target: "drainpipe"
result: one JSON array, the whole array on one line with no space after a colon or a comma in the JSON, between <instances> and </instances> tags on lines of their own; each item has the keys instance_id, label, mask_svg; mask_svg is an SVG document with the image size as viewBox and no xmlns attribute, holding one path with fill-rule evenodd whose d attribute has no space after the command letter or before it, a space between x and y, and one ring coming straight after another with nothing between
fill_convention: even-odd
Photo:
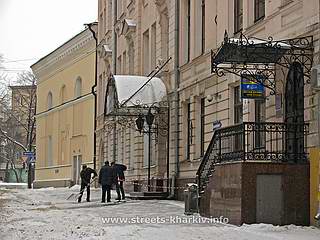
<instances>
[{"instance_id":1,"label":"drainpipe","mask_svg":"<svg viewBox=\"0 0 320 240\"><path fill-rule=\"evenodd\" d=\"M176 139L175 146L175 173L172 177L172 194L168 197L171 198L175 195L175 185L176 179L179 175L179 100L179 94L178 90L180 82L179 58L180 39L179 38L179 26L180 22L179 5L180 1L175 1L175 27L174 31L175 39L175 44L174 59L175 57L174 65L175 87L174 91L175 107L175 141Z\"/></svg>"},{"instance_id":2,"label":"drainpipe","mask_svg":"<svg viewBox=\"0 0 320 240\"><path fill-rule=\"evenodd\" d=\"M318 148L320 148L320 91L318 91L317 94L318 100L317 105L318 103L317 109L318 107L318 114L317 118L318 124ZM314 216L315 219L318 225L319 228L320 226L320 201L319 197L320 187L320 176L318 176L319 178L318 184L319 183L317 196L318 198L318 210L316 216ZM319 36L320 38L320 0L319 1L319 9L318 14L319 12L319 17L318 22L319 20L318 26ZM320 64L320 56L318 56L318 64ZM319 165L320 168L320 159L318 163Z\"/></svg>"},{"instance_id":3,"label":"drainpipe","mask_svg":"<svg viewBox=\"0 0 320 240\"><path fill-rule=\"evenodd\" d=\"M113 4L112 2L113 8L113 40L112 46L113 45L112 53L113 69L113 74L116 74L117 72L117 35L116 31L117 15L117 0L113 0ZM117 160L116 159L116 127L117 127L116 123L114 123L113 134L113 161Z\"/></svg>"},{"instance_id":4,"label":"drainpipe","mask_svg":"<svg viewBox=\"0 0 320 240\"><path fill-rule=\"evenodd\" d=\"M97 120L97 95L96 91L97 83L97 52L98 40L96 34L96 33L92 28L93 25L97 25L96 21L95 23L86 24L86 25L92 34L94 39L95 39L95 80L94 84L91 89L91 93L93 94L94 98L94 131L93 150L93 161L94 169L96 172L96 138Z\"/></svg>"}]
</instances>

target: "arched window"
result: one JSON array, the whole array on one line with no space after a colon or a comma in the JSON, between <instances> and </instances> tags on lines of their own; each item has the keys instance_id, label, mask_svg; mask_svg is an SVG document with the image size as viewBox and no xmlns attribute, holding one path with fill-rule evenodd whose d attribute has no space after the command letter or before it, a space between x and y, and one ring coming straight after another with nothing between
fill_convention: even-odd
<instances>
[{"instance_id":1,"label":"arched window","mask_svg":"<svg viewBox=\"0 0 320 240\"><path fill-rule=\"evenodd\" d=\"M53 96L52 98L52 94L53 93L49 92L47 98L47 109L51 109L53 106L53 98L52 100Z\"/></svg>"},{"instance_id":2,"label":"arched window","mask_svg":"<svg viewBox=\"0 0 320 240\"><path fill-rule=\"evenodd\" d=\"M64 84L61 88L60 93L60 102L61 104L65 102L66 100L66 87Z\"/></svg>"},{"instance_id":3,"label":"arched window","mask_svg":"<svg viewBox=\"0 0 320 240\"><path fill-rule=\"evenodd\" d=\"M82 91L82 79L79 77L78 77L75 84L75 98L77 98L81 97Z\"/></svg>"}]
</instances>

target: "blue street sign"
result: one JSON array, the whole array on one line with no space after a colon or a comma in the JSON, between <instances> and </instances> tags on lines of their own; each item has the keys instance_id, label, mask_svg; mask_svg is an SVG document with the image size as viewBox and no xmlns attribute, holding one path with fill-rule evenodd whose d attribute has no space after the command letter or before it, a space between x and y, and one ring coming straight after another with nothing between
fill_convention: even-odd
<instances>
[{"instance_id":1,"label":"blue street sign","mask_svg":"<svg viewBox=\"0 0 320 240\"><path fill-rule=\"evenodd\" d=\"M23 156L32 157L36 156L35 155L35 153L33 152L28 152L30 151L26 152L23 152Z\"/></svg>"},{"instance_id":2,"label":"blue street sign","mask_svg":"<svg viewBox=\"0 0 320 240\"><path fill-rule=\"evenodd\" d=\"M252 99L260 98L264 98L265 94L265 88L263 84L261 83L263 80L263 76L256 75L255 77L248 75L242 75L241 80L241 98ZM257 81L256 78L259 79L260 82Z\"/></svg>"}]
</instances>

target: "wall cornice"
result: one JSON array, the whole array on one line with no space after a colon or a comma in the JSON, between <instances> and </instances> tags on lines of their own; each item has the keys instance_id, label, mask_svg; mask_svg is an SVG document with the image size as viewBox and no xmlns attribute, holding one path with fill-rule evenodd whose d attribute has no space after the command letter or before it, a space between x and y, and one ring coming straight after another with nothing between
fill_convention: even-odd
<instances>
[{"instance_id":1,"label":"wall cornice","mask_svg":"<svg viewBox=\"0 0 320 240\"><path fill-rule=\"evenodd\" d=\"M90 33L89 29L85 29L85 30L81 32L77 35L44 57L34 64L31 67L34 73L37 77L42 76L48 74L48 69L52 68L54 65L66 60L67 60L67 63L72 61L72 58L68 60L66 59L69 57L76 54L80 49L85 49L90 42L94 42L94 39L91 32Z\"/></svg>"}]
</instances>

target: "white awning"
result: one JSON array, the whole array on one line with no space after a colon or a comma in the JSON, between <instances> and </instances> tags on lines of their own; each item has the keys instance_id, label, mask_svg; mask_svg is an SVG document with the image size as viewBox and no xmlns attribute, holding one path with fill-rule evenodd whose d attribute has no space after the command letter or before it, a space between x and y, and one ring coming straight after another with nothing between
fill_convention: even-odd
<instances>
[{"instance_id":1,"label":"white awning","mask_svg":"<svg viewBox=\"0 0 320 240\"><path fill-rule=\"evenodd\" d=\"M161 79L156 77L152 78L150 82L148 82L150 78L145 76L123 75L115 75L110 79L109 79L106 91L105 112L106 115L113 114L117 111L122 108L126 108L144 106L150 106L155 103L163 101L167 94L165 86ZM143 85L144 87L140 89Z\"/></svg>"}]
</instances>

